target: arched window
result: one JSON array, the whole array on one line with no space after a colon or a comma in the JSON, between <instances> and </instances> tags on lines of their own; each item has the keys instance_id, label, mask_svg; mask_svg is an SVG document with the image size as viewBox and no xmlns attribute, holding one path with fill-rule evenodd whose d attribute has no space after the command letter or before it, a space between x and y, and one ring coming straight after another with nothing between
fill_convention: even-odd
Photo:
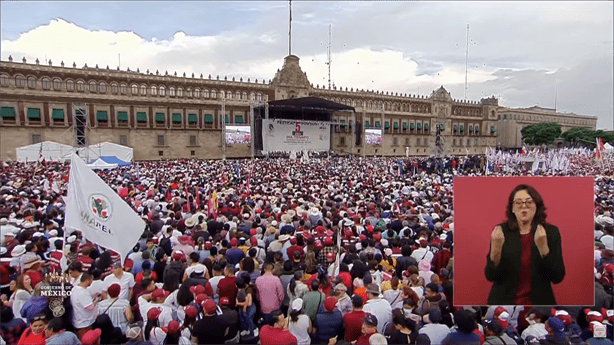
<instances>
[{"instance_id":1,"label":"arched window","mask_svg":"<svg viewBox=\"0 0 614 345\"><path fill-rule=\"evenodd\" d=\"M174 97L175 97L175 89L174 87L170 87L169 90L169 96Z\"/></svg>"},{"instance_id":2,"label":"arched window","mask_svg":"<svg viewBox=\"0 0 614 345\"><path fill-rule=\"evenodd\" d=\"M179 97L183 97L183 90L180 86L177 90L177 96Z\"/></svg>"},{"instance_id":3,"label":"arched window","mask_svg":"<svg viewBox=\"0 0 614 345\"><path fill-rule=\"evenodd\" d=\"M97 91L96 82L92 81L89 84L89 92L92 92L93 93Z\"/></svg>"},{"instance_id":4,"label":"arched window","mask_svg":"<svg viewBox=\"0 0 614 345\"><path fill-rule=\"evenodd\" d=\"M247 100L248 99L247 94L247 92L243 92L242 95L242 99Z\"/></svg>"},{"instance_id":5,"label":"arched window","mask_svg":"<svg viewBox=\"0 0 614 345\"><path fill-rule=\"evenodd\" d=\"M56 78L53 81L53 89L57 91L61 90L61 87L62 83L60 79Z\"/></svg>"},{"instance_id":6,"label":"arched window","mask_svg":"<svg viewBox=\"0 0 614 345\"><path fill-rule=\"evenodd\" d=\"M216 99L215 98L217 97L217 93L216 90L211 90L211 93L210 98Z\"/></svg>"},{"instance_id":7,"label":"arched window","mask_svg":"<svg viewBox=\"0 0 614 345\"><path fill-rule=\"evenodd\" d=\"M24 88L26 84L26 78L20 75L15 77L15 81L16 87Z\"/></svg>"},{"instance_id":8,"label":"arched window","mask_svg":"<svg viewBox=\"0 0 614 345\"><path fill-rule=\"evenodd\" d=\"M77 83L77 91L82 92L85 90L85 82L81 80L78 80Z\"/></svg>"},{"instance_id":9,"label":"arched window","mask_svg":"<svg viewBox=\"0 0 614 345\"><path fill-rule=\"evenodd\" d=\"M233 94L232 91L227 91L226 93L227 99L231 99L233 98Z\"/></svg>"},{"instance_id":10,"label":"arched window","mask_svg":"<svg viewBox=\"0 0 614 345\"><path fill-rule=\"evenodd\" d=\"M119 90L118 85L117 83L112 83L111 86L111 93L113 94L117 94Z\"/></svg>"},{"instance_id":11,"label":"arched window","mask_svg":"<svg viewBox=\"0 0 614 345\"><path fill-rule=\"evenodd\" d=\"M138 85L134 84L133 84L131 88L132 95L138 95Z\"/></svg>"},{"instance_id":12,"label":"arched window","mask_svg":"<svg viewBox=\"0 0 614 345\"><path fill-rule=\"evenodd\" d=\"M262 101L262 95L259 91L256 96L256 100L258 101Z\"/></svg>"},{"instance_id":13,"label":"arched window","mask_svg":"<svg viewBox=\"0 0 614 345\"><path fill-rule=\"evenodd\" d=\"M146 85L141 85L140 90L141 88L141 94L142 96L146 96L147 94L147 89Z\"/></svg>"},{"instance_id":14,"label":"arched window","mask_svg":"<svg viewBox=\"0 0 614 345\"><path fill-rule=\"evenodd\" d=\"M157 90L156 86L154 86L152 85L150 89L150 92L152 96L157 96Z\"/></svg>"},{"instance_id":15,"label":"arched window","mask_svg":"<svg viewBox=\"0 0 614 345\"><path fill-rule=\"evenodd\" d=\"M166 93L165 91L165 89L166 91L165 86L160 86L159 91L160 96L165 97Z\"/></svg>"},{"instance_id":16,"label":"arched window","mask_svg":"<svg viewBox=\"0 0 614 345\"><path fill-rule=\"evenodd\" d=\"M31 76L32 77L28 77L28 87L31 88L36 88L36 78Z\"/></svg>"},{"instance_id":17,"label":"arched window","mask_svg":"<svg viewBox=\"0 0 614 345\"><path fill-rule=\"evenodd\" d=\"M44 90L48 90L51 89L51 79L46 77L42 79L42 87Z\"/></svg>"},{"instance_id":18,"label":"arched window","mask_svg":"<svg viewBox=\"0 0 614 345\"><path fill-rule=\"evenodd\" d=\"M252 90L252 92L250 92L250 100L253 101L255 100L255 94Z\"/></svg>"},{"instance_id":19,"label":"arched window","mask_svg":"<svg viewBox=\"0 0 614 345\"><path fill-rule=\"evenodd\" d=\"M203 89L203 97L205 98L209 98L210 96L209 94L209 90L205 89L204 91Z\"/></svg>"},{"instance_id":20,"label":"arched window","mask_svg":"<svg viewBox=\"0 0 614 345\"><path fill-rule=\"evenodd\" d=\"M127 92L127 84L123 83L120 86L120 93L122 94L126 94Z\"/></svg>"},{"instance_id":21,"label":"arched window","mask_svg":"<svg viewBox=\"0 0 614 345\"><path fill-rule=\"evenodd\" d=\"M191 88L187 88L189 89L186 89L186 93L188 98L192 98L192 92Z\"/></svg>"},{"instance_id":22,"label":"arched window","mask_svg":"<svg viewBox=\"0 0 614 345\"><path fill-rule=\"evenodd\" d=\"M201 97L201 93L199 88L196 88L194 91L194 97L197 98L197 99Z\"/></svg>"},{"instance_id":23,"label":"arched window","mask_svg":"<svg viewBox=\"0 0 614 345\"><path fill-rule=\"evenodd\" d=\"M100 82L99 85L99 92L102 93L106 93L106 84L104 82Z\"/></svg>"},{"instance_id":24,"label":"arched window","mask_svg":"<svg viewBox=\"0 0 614 345\"><path fill-rule=\"evenodd\" d=\"M9 86L9 76L4 74L0 76L0 85L3 86Z\"/></svg>"},{"instance_id":25,"label":"arched window","mask_svg":"<svg viewBox=\"0 0 614 345\"><path fill-rule=\"evenodd\" d=\"M236 99L239 100L241 99L241 95L240 91L236 91L235 96Z\"/></svg>"}]
</instances>

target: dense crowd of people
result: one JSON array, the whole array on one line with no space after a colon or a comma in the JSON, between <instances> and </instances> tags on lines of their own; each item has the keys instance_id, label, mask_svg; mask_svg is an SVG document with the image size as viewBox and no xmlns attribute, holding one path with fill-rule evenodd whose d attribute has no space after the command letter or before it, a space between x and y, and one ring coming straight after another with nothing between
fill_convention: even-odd
<instances>
[{"instance_id":1,"label":"dense crowd of people","mask_svg":"<svg viewBox=\"0 0 614 345\"><path fill-rule=\"evenodd\" d=\"M225 161L188 160L136 162L131 166L97 172L99 176L143 218L145 231L127 258L86 240L79 231L70 232L63 228L69 164L47 161L41 168L37 163L2 162L0 177L1 283L0 337L5 344L212 344L235 343L288 344L611 344L614 313L612 286L614 271L614 173L584 156L570 156L569 176L595 176L595 230L595 263L594 307L454 306L454 231L453 180L455 176L491 176L532 175L524 166L488 165L484 156L432 158L368 158L309 154L309 158L293 160L283 158ZM553 172L538 172L543 175L561 175Z\"/></svg>"}]
</instances>

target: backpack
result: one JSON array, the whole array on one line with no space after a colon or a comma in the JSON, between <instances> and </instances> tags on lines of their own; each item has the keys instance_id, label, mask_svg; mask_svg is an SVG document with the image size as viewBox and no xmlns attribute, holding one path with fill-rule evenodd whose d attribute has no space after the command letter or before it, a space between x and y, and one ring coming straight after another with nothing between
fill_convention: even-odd
<instances>
[{"instance_id":1,"label":"backpack","mask_svg":"<svg viewBox=\"0 0 614 345\"><path fill-rule=\"evenodd\" d=\"M172 254L172 245L169 237L164 237L159 241L159 245L158 245L160 249L164 250L164 251L168 257L169 256Z\"/></svg>"}]
</instances>

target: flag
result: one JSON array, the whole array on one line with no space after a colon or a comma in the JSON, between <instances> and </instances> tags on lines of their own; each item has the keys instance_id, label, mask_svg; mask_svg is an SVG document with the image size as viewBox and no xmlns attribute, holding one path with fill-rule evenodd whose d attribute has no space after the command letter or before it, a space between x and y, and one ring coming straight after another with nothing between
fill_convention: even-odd
<instances>
[{"instance_id":1,"label":"flag","mask_svg":"<svg viewBox=\"0 0 614 345\"><path fill-rule=\"evenodd\" d=\"M527 150L525 146L523 146L520 153L523 155L527 154Z\"/></svg>"},{"instance_id":2,"label":"flag","mask_svg":"<svg viewBox=\"0 0 614 345\"><path fill-rule=\"evenodd\" d=\"M67 229L81 231L84 237L90 241L106 248L120 253L122 264L125 257L139 240L145 227L145 223L123 199L114 191L73 152L71 159L65 222Z\"/></svg>"},{"instance_id":3,"label":"flag","mask_svg":"<svg viewBox=\"0 0 614 345\"><path fill-rule=\"evenodd\" d=\"M600 161L601 161L602 152L603 142L602 144L601 138L596 138L596 139L595 158Z\"/></svg>"},{"instance_id":4,"label":"flag","mask_svg":"<svg viewBox=\"0 0 614 345\"><path fill-rule=\"evenodd\" d=\"M196 200L197 208L200 209L200 196L201 192L197 187L196 194Z\"/></svg>"}]
</instances>

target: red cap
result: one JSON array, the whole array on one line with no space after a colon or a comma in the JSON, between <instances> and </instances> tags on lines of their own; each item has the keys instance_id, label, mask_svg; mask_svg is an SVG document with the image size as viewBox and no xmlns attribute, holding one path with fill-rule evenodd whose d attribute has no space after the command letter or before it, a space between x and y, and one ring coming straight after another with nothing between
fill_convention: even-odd
<instances>
[{"instance_id":1,"label":"red cap","mask_svg":"<svg viewBox=\"0 0 614 345\"><path fill-rule=\"evenodd\" d=\"M423 239L419 241L420 246L424 248L427 247L428 243L426 240Z\"/></svg>"},{"instance_id":2,"label":"red cap","mask_svg":"<svg viewBox=\"0 0 614 345\"><path fill-rule=\"evenodd\" d=\"M258 244L258 239L256 237L252 237L251 236L250 241L251 246L257 246Z\"/></svg>"},{"instance_id":3,"label":"red cap","mask_svg":"<svg viewBox=\"0 0 614 345\"><path fill-rule=\"evenodd\" d=\"M176 261L181 261L185 259L185 256L183 251L181 250L175 250L172 255L172 259Z\"/></svg>"},{"instance_id":4,"label":"red cap","mask_svg":"<svg viewBox=\"0 0 614 345\"><path fill-rule=\"evenodd\" d=\"M334 261L336 257L336 254L334 252L330 252L326 254L326 259L330 262Z\"/></svg>"},{"instance_id":5,"label":"red cap","mask_svg":"<svg viewBox=\"0 0 614 345\"><path fill-rule=\"evenodd\" d=\"M331 230L329 229L327 230L326 231L326 236L333 236L334 234L335 233Z\"/></svg>"},{"instance_id":6,"label":"red cap","mask_svg":"<svg viewBox=\"0 0 614 345\"><path fill-rule=\"evenodd\" d=\"M97 328L97 329L90 330L86 332L83 336L81 340L81 343L87 345L92 345L97 343L101 335L101 330Z\"/></svg>"},{"instance_id":7,"label":"red cap","mask_svg":"<svg viewBox=\"0 0 614 345\"><path fill-rule=\"evenodd\" d=\"M238 242L237 238L232 238L230 242L231 247L232 246L236 246L238 243Z\"/></svg>"},{"instance_id":8,"label":"red cap","mask_svg":"<svg viewBox=\"0 0 614 345\"><path fill-rule=\"evenodd\" d=\"M373 235L373 239L377 242L379 242L382 238L381 234L379 233Z\"/></svg>"},{"instance_id":9,"label":"red cap","mask_svg":"<svg viewBox=\"0 0 614 345\"><path fill-rule=\"evenodd\" d=\"M197 316L198 311L196 307L192 305L187 305L184 310L187 317L194 318Z\"/></svg>"},{"instance_id":10,"label":"red cap","mask_svg":"<svg viewBox=\"0 0 614 345\"><path fill-rule=\"evenodd\" d=\"M332 312L335 307L336 303L336 299L334 297L330 296L325 299L325 301L324 306L325 310L330 312L331 310Z\"/></svg>"},{"instance_id":11,"label":"red cap","mask_svg":"<svg viewBox=\"0 0 614 345\"><path fill-rule=\"evenodd\" d=\"M191 286L190 289L191 292L196 295L203 294L205 293L205 287L201 285L193 285L195 286Z\"/></svg>"},{"instance_id":12,"label":"red cap","mask_svg":"<svg viewBox=\"0 0 614 345\"><path fill-rule=\"evenodd\" d=\"M353 235L353 233L351 229L346 229L345 231L345 235L347 238L351 238Z\"/></svg>"},{"instance_id":13,"label":"red cap","mask_svg":"<svg viewBox=\"0 0 614 345\"><path fill-rule=\"evenodd\" d=\"M230 303L229 298L227 297L221 297L220 300L220 305L229 305Z\"/></svg>"},{"instance_id":14,"label":"red cap","mask_svg":"<svg viewBox=\"0 0 614 345\"><path fill-rule=\"evenodd\" d=\"M250 236L255 236L257 233L257 229L253 228L251 229L250 230Z\"/></svg>"},{"instance_id":15,"label":"red cap","mask_svg":"<svg viewBox=\"0 0 614 345\"><path fill-rule=\"evenodd\" d=\"M589 323L593 321L602 322L603 322L603 316L600 312L596 311L591 311L590 309L586 308L585 311L587 319L589 322Z\"/></svg>"},{"instance_id":16,"label":"red cap","mask_svg":"<svg viewBox=\"0 0 614 345\"><path fill-rule=\"evenodd\" d=\"M181 244L186 244L190 243L190 236L186 235L182 235L181 237L180 235L178 239Z\"/></svg>"},{"instance_id":17,"label":"red cap","mask_svg":"<svg viewBox=\"0 0 614 345\"><path fill-rule=\"evenodd\" d=\"M374 230L373 228L370 224L366 226L366 228L368 232L373 232Z\"/></svg>"},{"instance_id":18,"label":"red cap","mask_svg":"<svg viewBox=\"0 0 614 345\"><path fill-rule=\"evenodd\" d=\"M168 334L173 334L179 331L180 327L180 325L178 321L173 320L171 321L170 321L167 327L162 327L164 332Z\"/></svg>"},{"instance_id":19,"label":"red cap","mask_svg":"<svg viewBox=\"0 0 614 345\"><path fill-rule=\"evenodd\" d=\"M155 300L168 297L169 294L170 293L162 289L155 289L152 294L152 298Z\"/></svg>"},{"instance_id":20,"label":"red cap","mask_svg":"<svg viewBox=\"0 0 614 345\"><path fill-rule=\"evenodd\" d=\"M564 310L557 310L553 308L551 310L553 316L559 319L560 320L567 326L571 325L572 321L572 319L568 312Z\"/></svg>"},{"instance_id":21,"label":"red cap","mask_svg":"<svg viewBox=\"0 0 614 345\"><path fill-rule=\"evenodd\" d=\"M205 244L205 249L207 249L207 250L211 248L212 247L212 243L210 241L206 241Z\"/></svg>"},{"instance_id":22,"label":"red cap","mask_svg":"<svg viewBox=\"0 0 614 345\"><path fill-rule=\"evenodd\" d=\"M212 314L214 313L216 309L216 305L214 300L210 299L208 299L203 303L203 307L207 315L208 314Z\"/></svg>"},{"instance_id":23,"label":"red cap","mask_svg":"<svg viewBox=\"0 0 614 345\"><path fill-rule=\"evenodd\" d=\"M290 243L293 245L296 245L297 243L297 241L296 237L292 236L290 239Z\"/></svg>"},{"instance_id":24,"label":"red cap","mask_svg":"<svg viewBox=\"0 0 614 345\"><path fill-rule=\"evenodd\" d=\"M329 236L324 239L324 245L329 246L333 245L333 241L332 237Z\"/></svg>"},{"instance_id":25,"label":"red cap","mask_svg":"<svg viewBox=\"0 0 614 345\"><path fill-rule=\"evenodd\" d=\"M315 244L315 248L316 250L320 250L324 248L324 247L321 241L320 240L316 240L314 244Z\"/></svg>"},{"instance_id":26,"label":"red cap","mask_svg":"<svg viewBox=\"0 0 614 345\"><path fill-rule=\"evenodd\" d=\"M317 226L316 229L317 233L321 235L322 233L323 235L326 231L327 230L323 227L325 226Z\"/></svg>"},{"instance_id":27,"label":"red cap","mask_svg":"<svg viewBox=\"0 0 614 345\"><path fill-rule=\"evenodd\" d=\"M361 242L367 239L367 236L363 234L360 234L359 237L359 239Z\"/></svg>"},{"instance_id":28,"label":"red cap","mask_svg":"<svg viewBox=\"0 0 614 345\"><path fill-rule=\"evenodd\" d=\"M154 320L158 318L162 311L162 309L158 307L152 307L148 310L147 314L147 318L150 320Z\"/></svg>"},{"instance_id":29,"label":"red cap","mask_svg":"<svg viewBox=\"0 0 614 345\"><path fill-rule=\"evenodd\" d=\"M126 258L126 260L124 262L124 269L128 271L132 270L134 263L132 259Z\"/></svg>"},{"instance_id":30,"label":"red cap","mask_svg":"<svg viewBox=\"0 0 614 345\"><path fill-rule=\"evenodd\" d=\"M195 303L199 305L200 305L205 301L209 298L208 297L206 294L202 293L196 296Z\"/></svg>"},{"instance_id":31,"label":"red cap","mask_svg":"<svg viewBox=\"0 0 614 345\"><path fill-rule=\"evenodd\" d=\"M306 240L307 240L312 237L311 233L307 231L306 231L302 233L303 239Z\"/></svg>"}]
</instances>

